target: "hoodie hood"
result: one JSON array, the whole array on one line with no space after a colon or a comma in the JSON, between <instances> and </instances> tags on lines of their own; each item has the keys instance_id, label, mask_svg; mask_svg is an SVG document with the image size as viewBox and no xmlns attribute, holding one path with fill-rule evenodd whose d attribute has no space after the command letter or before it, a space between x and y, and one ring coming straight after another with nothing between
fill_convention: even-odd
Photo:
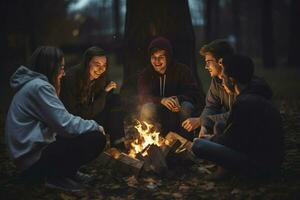
<instances>
[{"instance_id":1,"label":"hoodie hood","mask_svg":"<svg viewBox=\"0 0 300 200\"><path fill-rule=\"evenodd\" d=\"M172 58L173 54L173 49L171 44L169 40L163 37L159 36L152 40L148 48L148 52L151 53L152 49L155 48L162 49L166 51L168 56L171 58Z\"/></svg>"},{"instance_id":2,"label":"hoodie hood","mask_svg":"<svg viewBox=\"0 0 300 200\"><path fill-rule=\"evenodd\" d=\"M39 73L33 71L24 66L20 66L16 71L11 77L10 80L10 84L11 88L15 91L17 91L21 88L27 83L34 79L39 78L43 80L48 82L48 80L46 76Z\"/></svg>"},{"instance_id":3,"label":"hoodie hood","mask_svg":"<svg viewBox=\"0 0 300 200\"><path fill-rule=\"evenodd\" d=\"M245 89L243 92L244 93L251 94L255 94L263 97L269 100L272 98L273 94L273 93L270 87L266 82L264 79L257 77L253 77L253 78L250 83Z\"/></svg>"}]
</instances>

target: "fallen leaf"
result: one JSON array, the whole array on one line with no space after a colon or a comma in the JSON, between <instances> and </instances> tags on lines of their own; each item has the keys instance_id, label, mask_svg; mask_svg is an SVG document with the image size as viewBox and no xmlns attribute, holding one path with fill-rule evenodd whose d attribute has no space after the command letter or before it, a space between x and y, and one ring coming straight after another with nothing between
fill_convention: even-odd
<instances>
[{"instance_id":1,"label":"fallen leaf","mask_svg":"<svg viewBox=\"0 0 300 200\"><path fill-rule=\"evenodd\" d=\"M213 173L205 167L198 167L198 170L202 173L209 174L209 175Z\"/></svg>"},{"instance_id":2,"label":"fallen leaf","mask_svg":"<svg viewBox=\"0 0 300 200\"><path fill-rule=\"evenodd\" d=\"M157 185L151 182L149 184L148 183L146 187L149 189L153 190L157 188Z\"/></svg>"},{"instance_id":3,"label":"fallen leaf","mask_svg":"<svg viewBox=\"0 0 300 200\"><path fill-rule=\"evenodd\" d=\"M208 182L203 185L203 189L207 191L214 189L215 185L213 182Z\"/></svg>"},{"instance_id":4,"label":"fallen leaf","mask_svg":"<svg viewBox=\"0 0 300 200\"><path fill-rule=\"evenodd\" d=\"M137 188L138 182L136 178L134 177L136 176L132 176L128 177L125 181L126 181L128 186L131 187Z\"/></svg>"},{"instance_id":5,"label":"fallen leaf","mask_svg":"<svg viewBox=\"0 0 300 200\"><path fill-rule=\"evenodd\" d=\"M239 194L241 191L241 190L235 188L235 189L232 190L231 193L233 195Z\"/></svg>"},{"instance_id":6,"label":"fallen leaf","mask_svg":"<svg viewBox=\"0 0 300 200\"><path fill-rule=\"evenodd\" d=\"M178 193L174 193L171 195L175 198L182 198L184 196L182 194Z\"/></svg>"},{"instance_id":7,"label":"fallen leaf","mask_svg":"<svg viewBox=\"0 0 300 200\"><path fill-rule=\"evenodd\" d=\"M180 186L179 187L179 191L184 192L184 193L187 192L189 192L187 191L191 188L190 187L186 185L182 185Z\"/></svg>"}]
</instances>

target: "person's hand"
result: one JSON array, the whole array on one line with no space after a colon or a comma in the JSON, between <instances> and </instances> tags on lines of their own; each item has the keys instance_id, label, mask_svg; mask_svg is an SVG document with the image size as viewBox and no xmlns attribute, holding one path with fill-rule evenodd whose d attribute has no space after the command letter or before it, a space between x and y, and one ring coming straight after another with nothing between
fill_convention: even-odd
<instances>
[{"instance_id":1,"label":"person's hand","mask_svg":"<svg viewBox=\"0 0 300 200\"><path fill-rule=\"evenodd\" d=\"M168 97L164 98L161 100L161 104L168 108L170 111L175 112L179 112L180 110L180 105L177 97L175 96L171 97Z\"/></svg>"},{"instance_id":2,"label":"person's hand","mask_svg":"<svg viewBox=\"0 0 300 200\"><path fill-rule=\"evenodd\" d=\"M200 119L199 117L197 118L189 118L187 119L182 123L182 127L188 131L190 132L191 131L199 127L200 125Z\"/></svg>"},{"instance_id":3,"label":"person's hand","mask_svg":"<svg viewBox=\"0 0 300 200\"><path fill-rule=\"evenodd\" d=\"M203 126L202 125L199 133L199 136L197 137L202 138L206 138L206 137L208 134L206 127Z\"/></svg>"},{"instance_id":4,"label":"person's hand","mask_svg":"<svg viewBox=\"0 0 300 200\"><path fill-rule=\"evenodd\" d=\"M108 92L115 88L117 88L117 84L113 81L112 81L108 84L107 85L105 88L105 91Z\"/></svg>"},{"instance_id":5,"label":"person's hand","mask_svg":"<svg viewBox=\"0 0 300 200\"><path fill-rule=\"evenodd\" d=\"M107 135L106 134L103 127L101 126L99 126L99 130L101 134L102 133L103 135Z\"/></svg>"}]
</instances>

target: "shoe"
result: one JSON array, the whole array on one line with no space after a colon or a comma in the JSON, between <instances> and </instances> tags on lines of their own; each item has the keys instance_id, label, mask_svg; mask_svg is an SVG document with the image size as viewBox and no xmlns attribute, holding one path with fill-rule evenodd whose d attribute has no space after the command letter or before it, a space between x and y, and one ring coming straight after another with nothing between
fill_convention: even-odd
<instances>
[{"instance_id":1,"label":"shoe","mask_svg":"<svg viewBox=\"0 0 300 200\"><path fill-rule=\"evenodd\" d=\"M66 177L49 177L51 178L47 178L45 185L46 187L54 189L57 189L68 192L79 192L83 191L83 187L78 183L71 179Z\"/></svg>"},{"instance_id":2,"label":"shoe","mask_svg":"<svg viewBox=\"0 0 300 200\"><path fill-rule=\"evenodd\" d=\"M76 174L70 177L69 178L77 182L82 183L84 184L89 183L95 179L95 177L91 175L77 171Z\"/></svg>"}]
</instances>

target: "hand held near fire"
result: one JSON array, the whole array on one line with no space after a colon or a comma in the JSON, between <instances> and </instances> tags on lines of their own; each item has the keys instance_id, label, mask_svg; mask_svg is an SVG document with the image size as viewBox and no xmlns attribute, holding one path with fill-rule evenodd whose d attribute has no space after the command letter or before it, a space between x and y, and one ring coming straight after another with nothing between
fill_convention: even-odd
<instances>
[{"instance_id":1,"label":"hand held near fire","mask_svg":"<svg viewBox=\"0 0 300 200\"><path fill-rule=\"evenodd\" d=\"M170 111L175 112L179 112L180 110L180 105L177 97L175 96L171 96L173 97L166 97L161 100L161 104L168 108Z\"/></svg>"},{"instance_id":2,"label":"hand held near fire","mask_svg":"<svg viewBox=\"0 0 300 200\"><path fill-rule=\"evenodd\" d=\"M198 117L194 118L190 118L186 120L182 123L182 127L188 131L190 132L190 131L194 130L200 126L200 118L196 118Z\"/></svg>"},{"instance_id":3,"label":"hand held near fire","mask_svg":"<svg viewBox=\"0 0 300 200\"><path fill-rule=\"evenodd\" d=\"M113 89L117 88L117 86L116 82L112 81L108 84L107 85L105 88L105 91L108 92L112 90Z\"/></svg>"}]
</instances>

